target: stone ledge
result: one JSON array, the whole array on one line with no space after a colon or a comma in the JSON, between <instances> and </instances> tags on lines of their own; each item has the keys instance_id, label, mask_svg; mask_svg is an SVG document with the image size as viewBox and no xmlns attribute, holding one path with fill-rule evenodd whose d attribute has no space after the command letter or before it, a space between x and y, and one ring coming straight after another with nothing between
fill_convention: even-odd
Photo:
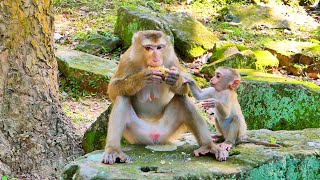
<instances>
[{"instance_id":1,"label":"stone ledge","mask_svg":"<svg viewBox=\"0 0 320 180\"><path fill-rule=\"evenodd\" d=\"M146 179L191 179L195 178L228 179L306 179L320 179L319 173L320 163L319 155L320 147L320 129L306 129L295 131L280 131L260 130L248 131L250 137L258 139L265 140L272 138L278 142L284 143L287 147L275 148L271 148L259 145L249 144L241 144L232 150L230 158L224 162L218 162L211 156L195 157L191 154L196 147L194 137L190 134L184 134L180 139L174 143L178 149L174 151L156 151L147 149L142 145L128 145L123 148L124 152L128 154L134 161L124 164L107 165L100 163L103 151L99 150L88 154L80 158L66 166L61 175L61 179L71 179L71 177L78 179Z\"/></svg>"}]
</instances>

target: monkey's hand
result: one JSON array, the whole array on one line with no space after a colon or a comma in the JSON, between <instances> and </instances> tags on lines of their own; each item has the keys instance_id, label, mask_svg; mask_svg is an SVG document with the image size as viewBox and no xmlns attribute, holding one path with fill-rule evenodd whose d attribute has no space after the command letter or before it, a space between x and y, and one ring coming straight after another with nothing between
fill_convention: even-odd
<instances>
[{"instance_id":1,"label":"monkey's hand","mask_svg":"<svg viewBox=\"0 0 320 180\"><path fill-rule=\"evenodd\" d=\"M174 66L166 70L167 75L165 76L164 81L168 84L173 86L174 85L175 85L180 75L179 74L177 67L174 67Z\"/></svg>"},{"instance_id":2,"label":"monkey's hand","mask_svg":"<svg viewBox=\"0 0 320 180\"><path fill-rule=\"evenodd\" d=\"M206 109L211 108L215 108L217 103L219 102L219 101L213 98L208 98L210 99L200 100L202 101L198 101L195 103L199 103L202 107Z\"/></svg>"},{"instance_id":3,"label":"monkey's hand","mask_svg":"<svg viewBox=\"0 0 320 180\"><path fill-rule=\"evenodd\" d=\"M110 165L118 162L122 163L126 162L125 163L130 161L130 160L129 156L128 156L119 149L113 148L106 148L106 149L103 155L102 162L102 163L106 164L110 164Z\"/></svg>"},{"instance_id":4,"label":"monkey's hand","mask_svg":"<svg viewBox=\"0 0 320 180\"><path fill-rule=\"evenodd\" d=\"M215 145L214 146L210 148L211 147L206 146L202 146L198 149L194 151L194 154L197 158L200 155L214 154L216 159L219 161L225 161L229 155L227 151Z\"/></svg>"},{"instance_id":5,"label":"monkey's hand","mask_svg":"<svg viewBox=\"0 0 320 180\"><path fill-rule=\"evenodd\" d=\"M189 83L193 82L193 80L190 74L184 74L182 75L183 83Z\"/></svg>"},{"instance_id":6,"label":"monkey's hand","mask_svg":"<svg viewBox=\"0 0 320 180\"><path fill-rule=\"evenodd\" d=\"M159 70L155 70L149 69L151 70L147 70L145 74L145 80L146 84L160 84L162 81L163 76L164 78L164 74Z\"/></svg>"}]
</instances>

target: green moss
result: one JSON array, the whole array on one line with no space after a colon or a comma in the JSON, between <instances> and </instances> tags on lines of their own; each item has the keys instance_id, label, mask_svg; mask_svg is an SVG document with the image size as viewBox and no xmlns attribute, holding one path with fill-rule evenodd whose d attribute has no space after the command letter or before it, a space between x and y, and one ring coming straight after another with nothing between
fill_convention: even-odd
<instances>
[{"instance_id":1,"label":"green moss","mask_svg":"<svg viewBox=\"0 0 320 180\"><path fill-rule=\"evenodd\" d=\"M207 64L201 67L200 72L203 73L213 76L216 69L217 68L223 66L234 68L255 68L255 60L257 59L250 57L252 56L244 56L244 55L240 53L236 53L224 59L220 59L209 64Z\"/></svg>"},{"instance_id":2,"label":"green moss","mask_svg":"<svg viewBox=\"0 0 320 180\"><path fill-rule=\"evenodd\" d=\"M243 82L238 90L238 94L241 107L248 125L248 129L256 129L265 128L274 130L287 129L301 129L311 127L319 127L320 107L319 98L320 100L320 87L313 84L289 79L264 73L260 73L252 70L239 70L242 75L248 75L243 77Z\"/></svg>"},{"instance_id":3,"label":"green moss","mask_svg":"<svg viewBox=\"0 0 320 180\"><path fill-rule=\"evenodd\" d=\"M209 84L205 78L199 77L194 76L193 78L194 78L197 85L199 87L202 89L202 88L206 88L209 87Z\"/></svg>"},{"instance_id":4,"label":"green moss","mask_svg":"<svg viewBox=\"0 0 320 180\"><path fill-rule=\"evenodd\" d=\"M222 45L218 43L217 46L217 47L213 52L212 56L210 58L209 62L212 62L220 60L226 58L224 57L224 53L228 48L232 47L236 47L236 45L232 43L229 43L225 44L225 43Z\"/></svg>"},{"instance_id":5,"label":"green moss","mask_svg":"<svg viewBox=\"0 0 320 180\"><path fill-rule=\"evenodd\" d=\"M206 27L189 15L184 13L177 13L175 14L163 15L163 18L167 25L172 31L175 38L175 46L183 56L187 59L197 57L203 55L207 51L212 49L217 41L218 43L218 38L211 32L206 29Z\"/></svg>"},{"instance_id":6,"label":"green moss","mask_svg":"<svg viewBox=\"0 0 320 180\"><path fill-rule=\"evenodd\" d=\"M268 48L276 51L277 52L286 56L290 56L295 54L299 54L300 53L308 56L315 57L320 56L320 46L318 43L306 42L286 41L281 41L277 42L273 41L265 44L266 48Z\"/></svg>"},{"instance_id":7,"label":"green moss","mask_svg":"<svg viewBox=\"0 0 320 180\"><path fill-rule=\"evenodd\" d=\"M261 72L251 69L237 69L242 76L243 81L244 80L251 81L257 81L273 83L282 83L287 84L302 85L315 92L319 92L320 91L320 87L313 83L308 82L304 81L300 81L289 78L284 77L266 73Z\"/></svg>"},{"instance_id":8,"label":"green moss","mask_svg":"<svg viewBox=\"0 0 320 180\"><path fill-rule=\"evenodd\" d=\"M189 52L190 56L195 57L197 57L202 55L207 51L201 47L194 47L196 48L192 48Z\"/></svg>"},{"instance_id":9,"label":"green moss","mask_svg":"<svg viewBox=\"0 0 320 180\"><path fill-rule=\"evenodd\" d=\"M84 91L93 93L97 93L106 95L107 93L108 82L109 82L115 70L116 66L117 66L115 62L78 51L70 50L59 48L55 54L56 54L59 69L62 74L66 77L67 83L66 87L75 95Z\"/></svg>"},{"instance_id":10,"label":"green moss","mask_svg":"<svg viewBox=\"0 0 320 180\"><path fill-rule=\"evenodd\" d=\"M253 51L255 56L256 56L257 61L256 62L256 68L257 70L266 71L268 67L269 68L274 67L278 67L279 63L279 60L268 51Z\"/></svg>"},{"instance_id":11,"label":"green moss","mask_svg":"<svg viewBox=\"0 0 320 180\"><path fill-rule=\"evenodd\" d=\"M207 51L213 48L214 44L218 39L213 33L209 31L199 22L194 19L190 16L186 14L181 13L173 14L162 14L158 12L154 12L147 9L141 8L121 7L118 11L118 17L117 22L115 27L115 31L119 36L123 42L123 43L126 48L131 45L131 40L133 33L139 30L160 30L169 35L171 40L175 39L174 40L174 45L180 54L187 59L197 57L203 55Z\"/></svg>"},{"instance_id":12,"label":"green moss","mask_svg":"<svg viewBox=\"0 0 320 180\"><path fill-rule=\"evenodd\" d=\"M320 160L314 157L302 158L297 158L289 156L287 156L283 159L280 159L276 160L276 159L272 162L268 164L263 165L260 167L249 172L246 176L250 178L247 179L291 179L289 180L296 179L319 179L320 177L319 171L320 165Z\"/></svg>"},{"instance_id":13,"label":"green moss","mask_svg":"<svg viewBox=\"0 0 320 180\"><path fill-rule=\"evenodd\" d=\"M159 30L164 32L171 37L173 37L173 36L170 30L166 27L165 27L163 23L164 23L162 19L158 17L155 13L147 9L143 8L130 7L126 6L127 7L120 7L118 10L118 16L114 31L117 35L118 34L125 48L127 48L131 45L131 41L134 33L140 30Z\"/></svg>"}]
</instances>

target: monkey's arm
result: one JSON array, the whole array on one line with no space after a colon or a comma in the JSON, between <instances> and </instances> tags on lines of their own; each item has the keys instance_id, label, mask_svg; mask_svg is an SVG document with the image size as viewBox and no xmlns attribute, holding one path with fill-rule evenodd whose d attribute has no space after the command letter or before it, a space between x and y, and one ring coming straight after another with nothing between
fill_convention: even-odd
<instances>
[{"instance_id":1,"label":"monkey's arm","mask_svg":"<svg viewBox=\"0 0 320 180\"><path fill-rule=\"evenodd\" d=\"M171 89L174 93L181 95L187 94L189 90L188 85L185 83L183 83L183 80L181 76L180 75L175 84L175 85L172 86Z\"/></svg>"},{"instance_id":2,"label":"monkey's arm","mask_svg":"<svg viewBox=\"0 0 320 180\"><path fill-rule=\"evenodd\" d=\"M215 92L214 93L214 88L211 87L203 89L200 89L193 80L188 82L190 89L192 93L195 98L195 99L200 100L209 99L207 98L211 98L214 96L212 96Z\"/></svg>"},{"instance_id":3,"label":"monkey's arm","mask_svg":"<svg viewBox=\"0 0 320 180\"><path fill-rule=\"evenodd\" d=\"M118 69L114 76L111 80L109 84L108 89L109 98L113 101L115 100L117 96L132 96L134 95L145 86L146 81L145 77L147 72L147 70L138 70L141 69L135 66L128 63L123 63L120 62Z\"/></svg>"},{"instance_id":4,"label":"monkey's arm","mask_svg":"<svg viewBox=\"0 0 320 180\"><path fill-rule=\"evenodd\" d=\"M132 96L136 94L140 89L144 87L145 83L144 76L145 76L145 72L143 71L128 77L120 78L114 78L110 83L108 90L109 95L110 99L114 100L117 96L121 95L122 96Z\"/></svg>"},{"instance_id":5,"label":"monkey's arm","mask_svg":"<svg viewBox=\"0 0 320 180\"><path fill-rule=\"evenodd\" d=\"M187 94L189 90L188 86L184 81L183 75L184 76L185 76L184 72L183 72L181 67L180 66L176 67L177 66L172 66L172 67L166 70L167 76L166 74L165 81L166 83L170 85L171 85L170 90L176 94L182 95Z\"/></svg>"}]
</instances>

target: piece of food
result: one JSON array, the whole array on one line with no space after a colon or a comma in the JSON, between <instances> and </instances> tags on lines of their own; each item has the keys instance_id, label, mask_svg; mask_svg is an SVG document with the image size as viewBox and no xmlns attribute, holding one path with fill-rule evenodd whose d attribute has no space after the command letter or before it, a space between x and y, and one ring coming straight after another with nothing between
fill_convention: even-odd
<instances>
[{"instance_id":1,"label":"piece of food","mask_svg":"<svg viewBox=\"0 0 320 180\"><path fill-rule=\"evenodd\" d=\"M166 73L166 69L168 69L162 66L152 67L153 66L148 66L148 69L151 70L160 70L165 76Z\"/></svg>"}]
</instances>

